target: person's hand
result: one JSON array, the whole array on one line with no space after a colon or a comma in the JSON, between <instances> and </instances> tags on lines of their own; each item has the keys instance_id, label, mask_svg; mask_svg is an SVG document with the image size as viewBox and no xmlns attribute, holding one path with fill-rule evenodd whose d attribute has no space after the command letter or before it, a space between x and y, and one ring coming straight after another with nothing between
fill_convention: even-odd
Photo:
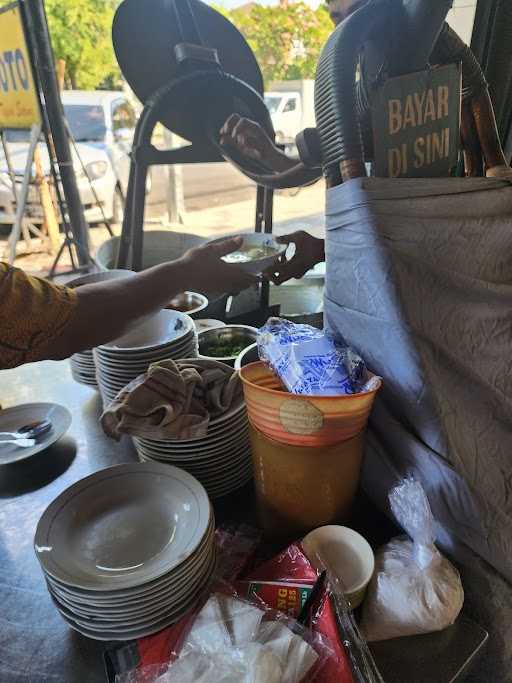
<instances>
[{"instance_id":1,"label":"person's hand","mask_svg":"<svg viewBox=\"0 0 512 683\"><path fill-rule=\"evenodd\" d=\"M233 114L228 118L220 132L220 143L228 152L230 148L234 149L244 156L251 158L264 164L270 168L273 168L275 160L281 155L280 151L274 144L271 139L259 124L249 119L240 117L238 114Z\"/></svg>"},{"instance_id":2,"label":"person's hand","mask_svg":"<svg viewBox=\"0 0 512 683\"><path fill-rule=\"evenodd\" d=\"M192 249L185 253L179 261L182 268L185 285L184 289L205 293L236 294L259 282L258 278L244 271L235 265L225 263L221 258L240 248L243 243L243 239L239 237L226 239L214 244L208 243Z\"/></svg>"},{"instance_id":3,"label":"person's hand","mask_svg":"<svg viewBox=\"0 0 512 683\"><path fill-rule=\"evenodd\" d=\"M288 235L275 238L278 243L289 245L291 244L295 245L295 251L291 258L287 261L286 253L281 256L278 262L265 272L265 277L277 285L281 284L292 278L300 279L311 269L318 263L323 262L325 258L324 241L314 237L303 231L299 231Z\"/></svg>"}]
</instances>

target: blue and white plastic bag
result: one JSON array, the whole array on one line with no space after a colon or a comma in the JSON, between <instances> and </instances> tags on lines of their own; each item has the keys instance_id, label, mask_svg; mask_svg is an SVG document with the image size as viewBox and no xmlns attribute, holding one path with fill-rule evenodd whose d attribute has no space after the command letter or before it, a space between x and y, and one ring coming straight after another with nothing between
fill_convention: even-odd
<instances>
[{"instance_id":1,"label":"blue and white plastic bag","mask_svg":"<svg viewBox=\"0 0 512 683\"><path fill-rule=\"evenodd\" d=\"M344 395L356 393L366 390L367 371L363 360L341 340L336 339L322 331L307 325L300 325L278 318L270 318L264 327L259 330L258 347L260 358L269 365L278 376L288 391L295 394L312 395Z\"/></svg>"}]
</instances>

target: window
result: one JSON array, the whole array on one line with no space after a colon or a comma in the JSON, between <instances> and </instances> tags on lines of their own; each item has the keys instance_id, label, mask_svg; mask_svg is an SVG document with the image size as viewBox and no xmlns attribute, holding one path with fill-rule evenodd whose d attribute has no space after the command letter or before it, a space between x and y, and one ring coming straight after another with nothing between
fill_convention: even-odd
<instances>
[{"instance_id":1,"label":"window","mask_svg":"<svg viewBox=\"0 0 512 683\"><path fill-rule=\"evenodd\" d=\"M76 142L99 141L104 141L106 132L106 128L105 117L103 107L95 105L74 105L64 104L64 112L70 128L71 133Z\"/></svg>"},{"instance_id":2,"label":"window","mask_svg":"<svg viewBox=\"0 0 512 683\"><path fill-rule=\"evenodd\" d=\"M284 108L283 112L288 112L295 111L296 109L296 99L292 99L288 100Z\"/></svg>"},{"instance_id":3,"label":"window","mask_svg":"<svg viewBox=\"0 0 512 683\"><path fill-rule=\"evenodd\" d=\"M281 96L265 95L264 97L265 103L271 115L276 113L282 100Z\"/></svg>"},{"instance_id":4,"label":"window","mask_svg":"<svg viewBox=\"0 0 512 683\"><path fill-rule=\"evenodd\" d=\"M121 103L113 105L112 116L112 127L114 132L123 129L131 129L135 128L136 120L136 116L134 110L128 102L125 101Z\"/></svg>"}]
</instances>

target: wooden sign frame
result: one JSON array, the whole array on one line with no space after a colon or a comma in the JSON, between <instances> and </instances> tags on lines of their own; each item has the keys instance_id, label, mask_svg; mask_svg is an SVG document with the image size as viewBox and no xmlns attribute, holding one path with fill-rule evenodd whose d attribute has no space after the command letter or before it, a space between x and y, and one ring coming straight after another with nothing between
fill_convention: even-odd
<instances>
[{"instance_id":1,"label":"wooden sign frame","mask_svg":"<svg viewBox=\"0 0 512 683\"><path fill-rule=\"evenodd\" d=\"M460 150L461 84L461 64L453 64L386 80L377 91L373 109L373 122L375 157L375 175L379 177L443 177L451 175L453 169L457 164Z\"/></svg>"}]
</instances>

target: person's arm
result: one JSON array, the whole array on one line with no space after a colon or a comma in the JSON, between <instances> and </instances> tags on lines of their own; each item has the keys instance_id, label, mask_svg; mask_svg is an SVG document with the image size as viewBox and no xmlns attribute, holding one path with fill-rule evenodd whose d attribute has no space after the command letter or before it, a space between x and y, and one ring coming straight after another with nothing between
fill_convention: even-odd
<instances>
[{"instance_id":1,"label":"person's arm","mask_svg":"<svg viewBox=\"0 0 512 683\"><path fill-rule=\"evenodd\" d=\"M259 124L249 119L241 117L237 114L233 114L226 122L220 132L220 142L227 152L232 148L251 159L258 161L272 171L283 172L297 165L298 161L289 157L278 148Z\"/></svg>"},{"instance_id":2,"label":"person's arm","mask_svg":"<svg viewBox=\"0 0 512 683\"><path fill-rule=\"evenodd\" d=\"M247 274L235 266L226 264L221 257L239 248L242 239L229 239L214 245L204 245L187 252L181 259L156 266L127 278L82 286L75 290L77 301L73 315L57 337L50 339L31 354L30 361L43 359L58 360L68 357L74 353L106 343L121 336L149 316L156 313L166 306L174 296L184 291L237 293L257 282L254 276Z\"/></svg>"},{"instance_id":3,"label":"person's arm","mask_svg":"<svg viewBox=\"0 0 512 683\"><path fill-rule=\"evenodd\" d=\"M275 284L279 285L293 278L300 279L311 269L319 263L325 261L325 245L324 240L314 237L303 231L299 231L294 233L276 238L277 242L288 245L292 244L296 247L294 252L288 261L285 254L280 258L279 262L266 272L265 276Z\"/></svg>"}]
</instances>

